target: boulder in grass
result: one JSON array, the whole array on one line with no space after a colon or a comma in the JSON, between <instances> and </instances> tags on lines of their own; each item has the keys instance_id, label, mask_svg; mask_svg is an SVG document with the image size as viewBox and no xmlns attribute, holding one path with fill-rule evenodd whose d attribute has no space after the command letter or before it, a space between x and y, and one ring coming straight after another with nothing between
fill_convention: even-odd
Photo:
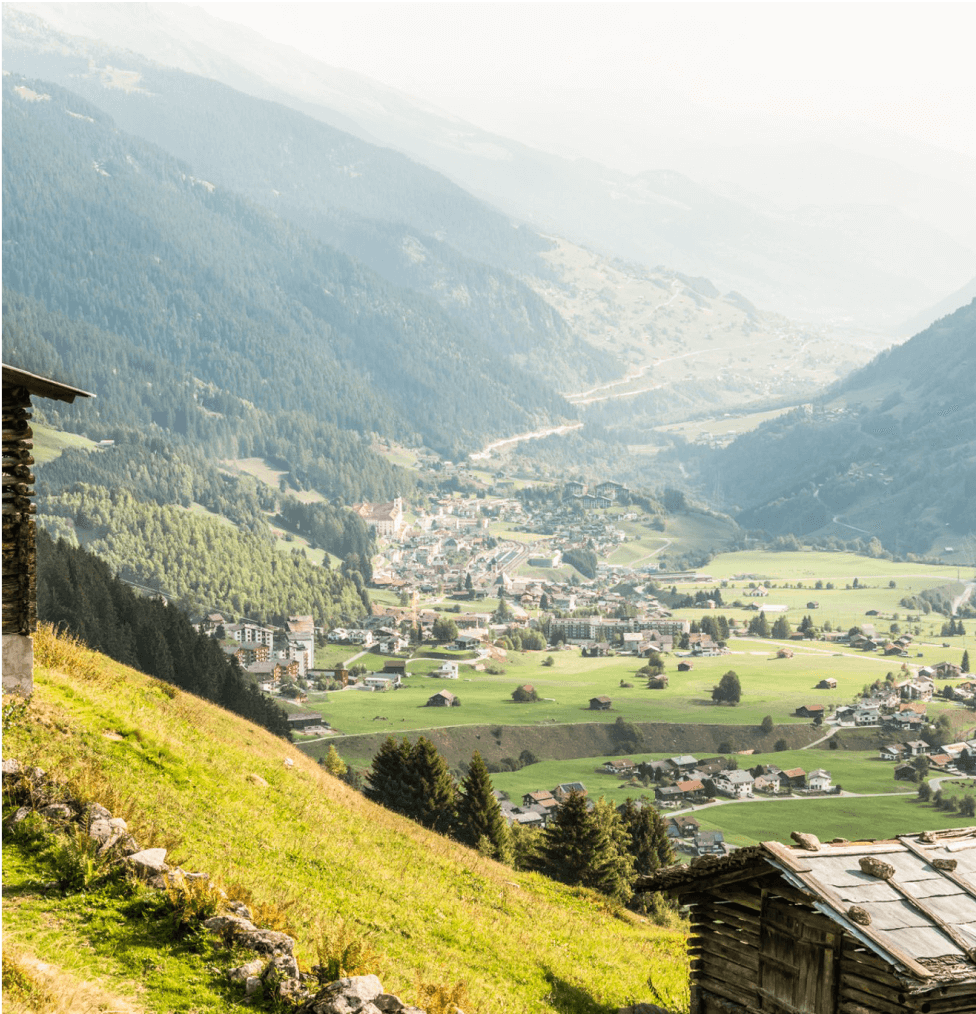
<instances>
[{"instance_id":1,"label":"boulder in grass","mask_svg":"<svg viewBox=\"0 0 976 1014\"><path fill-rule=\"evenodd\" d=\"M153 848L135 852L127 857L126 862L136 875L144 879L149 879L158 875L169 872L170 868L165 861L167 850L163 848Z\"/></svg>"}]
</instances>

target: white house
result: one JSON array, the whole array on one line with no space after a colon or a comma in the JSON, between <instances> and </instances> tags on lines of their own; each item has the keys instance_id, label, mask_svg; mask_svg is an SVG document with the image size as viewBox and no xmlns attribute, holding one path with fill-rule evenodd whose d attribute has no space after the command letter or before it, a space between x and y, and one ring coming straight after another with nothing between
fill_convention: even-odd
<instances>
[{"instance_id":1,"label":"white house","mask_svg":"<svg viewBox=\"0 0 976 1014\"><path fill-rule=\"evenodd\" d=\"M363 683L364 687L369 690L382 692L391 688L395 682L393 678L384 676L374 675L364 677Z\"/></svg>"},{"instance_id":2,"label":"white house","mask_svg":"<svg viewBox=\"0 0 976 1014\"><path fill-rule=\"evenodd\" d=\"M812 791L817 791L826 792L831 790L831 774L823 769L818 769L807 775L807 787Z\"/></svg>"},{"instance_id":3,"label":"white house","mask_svg":"<svg viewBox=\"0 0 976 1014\"><path fill-rule=\"evenodd\" d=\"M723 771L712 780L717 792L732 798L743 798L752 797L754 780L750 772L745 770L733 770L729 771Z\"/></svg>"},{"instance_id":4,"label":"white house","mask_svg":"<svg viewBox=\"0 0 976 1014\"><path fill-rule=\"evenodd\" d=\"M431 677L458 680L458 665L457 661L451 660L444 660L438 668L434 670L430 673Z\"/></svg>"}]
</instances>

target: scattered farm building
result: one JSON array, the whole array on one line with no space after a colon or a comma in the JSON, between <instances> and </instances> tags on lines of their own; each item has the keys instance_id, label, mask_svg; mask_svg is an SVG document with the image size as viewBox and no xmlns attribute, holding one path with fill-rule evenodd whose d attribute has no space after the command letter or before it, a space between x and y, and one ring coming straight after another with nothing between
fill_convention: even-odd
<instances>
[{"instance_id":1,"label":"scattered farm building","mask_svg":"<svg viewBox=\"0 0 976 1014\"><path fill-rule=\"evenodd\" d=\"M888 840L821 844L814 835L794 834L802 848L768 842L687 866L674 866L638 880L637 889L662 891L690 903L692 930L691 1010L701 1014L924 1014L976 1014L976 828L962 828L902 836Z\"/></svg>"},{"instance_id":2,"label":"scattered farm building","mask_svg":"<svg viewBox=\"0 0 976 1014\"><path fill-rule=\"evenodd\" d=\"M451 707L460 705L460 702L456 696L449 691L442 690L431 696L428 700L426 706L430 707L435 706Z\"/></svg>"},{"instance_id":3,"label":"scattered farm building","mask_svg":"<svg viewBox=\"0 0 976 1014\"><path fill-rule=\"evenodd\" d=\"M611 698L604 696L600 696L589 699L589 710L610 710L612 703Z\"/></svg>"}]
</instances>

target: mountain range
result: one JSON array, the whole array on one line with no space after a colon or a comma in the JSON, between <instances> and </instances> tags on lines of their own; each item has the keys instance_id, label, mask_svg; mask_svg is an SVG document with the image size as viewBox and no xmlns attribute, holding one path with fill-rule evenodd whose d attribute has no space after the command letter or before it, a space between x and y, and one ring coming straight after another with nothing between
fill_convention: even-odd
<instances>
[{"instance_id":1,"label":"mountain range","mask_svg":"<svg viewBox=\"0 0 976 1014\"><path fill-rule=\"evenodd\" d=\"M968 160L889 138L845 137L818 142L791 136L770 147L718 123L710 138L674 146L662 135L658 166L631 175L587 159L569 159L498 136L352 72L339 70L185 4L11 4L5 27L5 63L40 77L47 73L8 62L30 51L51 55L85 45L51 36L51 28L123 49L292 108L368 141L394 148L435 169L512 216L612 256L709 277L721 288L742 291L758 304L806 320L850 319L862 326L891 328L961 285L972 275L976 226L972 180L976 169ZM42 30L22 12L34 13L50 25Z\"/></svg>"},{"instance_id":2,"label":"mountain range","mask_svg":"<svg viewBox=\"0 0 976 1014\"><path fill-rule=\"evenodd\" d=\"M719 479L733 503L739 505L738 520L745 527L809 537L830 535L869 542L873 537L893 551L923 553L976 532L976 403L973 393L976 370L976 299L827 390L817 401L758 427L709 459L704 469Z\"/></svg>"}]
</instances>

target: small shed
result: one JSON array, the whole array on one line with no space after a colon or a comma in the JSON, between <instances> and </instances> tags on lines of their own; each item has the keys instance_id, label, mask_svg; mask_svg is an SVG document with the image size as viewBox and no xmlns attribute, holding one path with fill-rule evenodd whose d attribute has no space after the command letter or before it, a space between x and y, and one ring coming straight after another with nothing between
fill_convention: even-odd
<instances>
[{"instance_id":1,"label":"small shed","mask_svg":"<svg viewBox=\"0 0 976 1014\"><path fill-rule=\"evenodd\" d=\"M694 664L691 662L683 661L679 662L677 668L679 672L685 672L693 670Z\"/></svg>"},{"instance_id":2,"label":"small shed","mask_svg":"<svg viewBox=\"0 0 976 1014\"><path fill-rule=\"evenodd\" d=\"M836 678L830 677L825 677L817 684L816 689L837 689L837 682Z\"/></svg>"},{"instance_id":3,"label":"small shed","mask_svg":"<svg viewBox=\"0 0 976 1014\"><path fill-rule=\"evenodd\" d=\"M589 700L589 710L608 710L611 708L612 702L610 698L605 696L599 696Z\"/></svg>"},{"instance_id":4,"label":"small shed","mask_svg":"<svg viewBox=\"0 0 976 1014\"><path fill-rule=\"evenodd\" d=\"M4 692L16 692L28 695L33 691L33 633L36 629L36 528L32 465L33 433L30 425L32 396L73 403L76 397L92 397L91 393L6 365L2 365L2 499L3 503L2 536L3 550L2 579L2 687Z\"/></svg>"},{"instance_id":5,"label":"small shed","mask_svg":"<svg viewBox=\"0 0 976 1014\"><path fill-rule=\"evenodd\" d=\"M637 891L663 891L691 904L691 1010L697 1014L744 1014L763 1011L778 1014L974 1014L976 1010L976 828L958 828L875 841L820 843L814 835L794 834L799 848L768 841L721 857L706 857L689 866L669 868L638 880Z\"/></svg>"},{"instance_id":6,"label":"small shed","mask_svg":"<svg viewBox=\"0 0 976 1014\"><path fill-rule=\"evenodd\" d=\"M451 691L442 690L430 697L427 702L426 706L441 706L452 707L460 704L458 699Z\"/></svg>"}]
</instances>

